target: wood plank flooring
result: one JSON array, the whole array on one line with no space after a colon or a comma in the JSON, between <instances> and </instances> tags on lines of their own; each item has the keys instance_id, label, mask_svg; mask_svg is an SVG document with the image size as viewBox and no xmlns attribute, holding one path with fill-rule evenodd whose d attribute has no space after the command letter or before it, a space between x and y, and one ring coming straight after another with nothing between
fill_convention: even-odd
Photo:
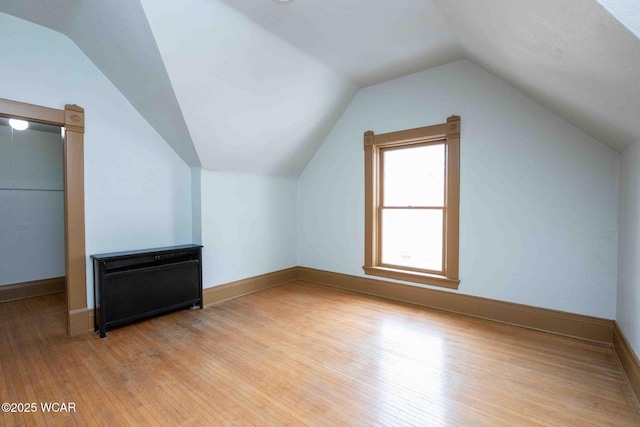
<instances>
[{"instance_id":1,"label":"wood plank flooring","mask_svg":"<svg viewBox=\"0 0 640 427\"><path fill-rule=\"evenodd\" d=\"M71 338L65 337L64 296L59 294L0 304L0 402L37 403L36 413L1 413L0 426L103 425L115 426L170 425L311 425L334 426L398 425L425 426L627 426L640 425L640 413L612 351L608 346L471 318L297 281L199 310L182 311L113 330L103 340L92 334ZM48 402L75 402L75 413L46 413L39 406Z\"/></svg>"}]
</instances>

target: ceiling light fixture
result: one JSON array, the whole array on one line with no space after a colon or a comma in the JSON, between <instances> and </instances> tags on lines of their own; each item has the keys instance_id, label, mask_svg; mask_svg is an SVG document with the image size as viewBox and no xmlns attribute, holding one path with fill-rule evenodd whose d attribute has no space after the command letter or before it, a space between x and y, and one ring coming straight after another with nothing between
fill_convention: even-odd
<instances>
[{"instance_id":1,"label":"ceiling light fixture","mask_svg":"<svg viewBox=\"0 0 640 427\"><path fill-rule=\"evenodd\" d=\"M281 4L287 4L292 2L294 0L272 0L276 3Z\"/></svg>"},{"instance_id":2,"label":"ceiling light fixture","mask_svg":"<svg viewBox=\"0 0 640 427\"><path fill-rule=\"evenodd\" d=\"M9 123L12 128L16 130L23 130L27 129L29 125L27 121L15 119L9 119Z\"/></svg>"}]
</instances>

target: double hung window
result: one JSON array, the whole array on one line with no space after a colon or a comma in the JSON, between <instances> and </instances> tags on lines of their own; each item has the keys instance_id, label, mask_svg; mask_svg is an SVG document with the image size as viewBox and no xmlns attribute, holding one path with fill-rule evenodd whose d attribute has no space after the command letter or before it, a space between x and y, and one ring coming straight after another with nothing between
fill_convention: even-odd
<instances>
[{"instance_id":1,"label":"double hung window","mask_svg":"<svg viewBox=\"0 0 640 427\"><path fill-rule=\"evenodd\" d=\"M452 116L443 124L377 135L370 131L364 134L365 169L365 273L384 277L458 289L459 181L460 121L459 116Z\"/></svg>"}]
</instances>

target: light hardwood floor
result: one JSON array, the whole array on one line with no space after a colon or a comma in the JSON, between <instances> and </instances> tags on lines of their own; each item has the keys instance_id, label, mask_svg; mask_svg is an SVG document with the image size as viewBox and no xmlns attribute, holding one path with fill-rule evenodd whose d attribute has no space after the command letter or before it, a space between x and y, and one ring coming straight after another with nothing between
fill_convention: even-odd
<instances>
[{"instance_id":1,"label":"light hardwood floor","mask_svg":"<svg viewBox=\"0 0 640 427\"><path fill-rule=\"evenodd\" d=\"M93 334L70 338L65 336L63 294L58 294L0 304L0 400L4 402L74 402L76 413L33 413L27 414L1 413L0 425L257 425L320 425L517 426L528 425L623 426L640 425L640 414L612 351L608 346L471 318L297 281L199 310L182 311L113 330L102 340Z\"/></svg>"}]
</instances>

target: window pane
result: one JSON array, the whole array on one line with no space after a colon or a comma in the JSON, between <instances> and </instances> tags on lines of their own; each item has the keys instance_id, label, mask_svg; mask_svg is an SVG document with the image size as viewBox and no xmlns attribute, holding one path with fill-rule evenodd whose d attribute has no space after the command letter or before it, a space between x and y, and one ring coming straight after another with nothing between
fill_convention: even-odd
<instances>
[{"instance_id":1,"label":"window pane","mask_svg":"<svg viewBox=\"0 0 640 427\"><path fill-rule=\"evenodd\" d=\"M435 271L442 271L443 233L443 211L432 209L428 210L418 209L383 209L382 216L382 263Z\"/></svg>"},{"instance_id":2,"label":"window pane","mask_svg":"<svg viewBox=\"0 0 640 427\"><path fill-rule=\"evenodd\" d=\"M384 151L383 159L384 163L383 202L384 206L444 206L444 198L445 156L444 144L437 144Z\"/></svg>"}]
</instances>

